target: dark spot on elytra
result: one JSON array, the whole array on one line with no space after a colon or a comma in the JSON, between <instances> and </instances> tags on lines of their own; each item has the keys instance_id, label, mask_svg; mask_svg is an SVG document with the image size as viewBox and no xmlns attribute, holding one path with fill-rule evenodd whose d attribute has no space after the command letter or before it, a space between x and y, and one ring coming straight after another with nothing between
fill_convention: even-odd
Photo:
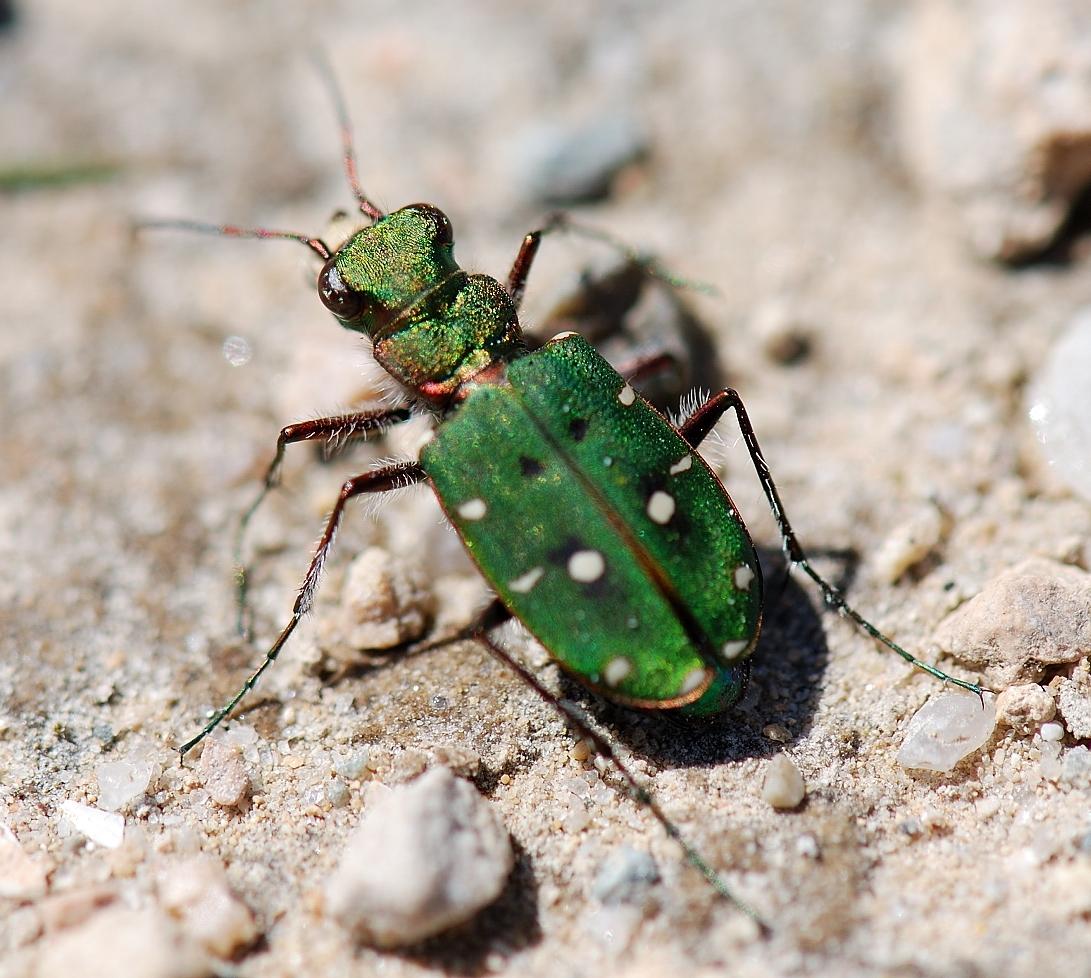
<instances>
[{"instance_id":1,"label":"dark spot on elytra","mask_svg":"<svg viewBox=\"0 0 1091 978\"><path fill-rule=\"evenodd\" d=\"M583 440L586 435L588 427L588 420L581 418L574 418L569 423L569 432L574 440L578 442Z\"/></svg>"},{"instance_id":2,"label":"dark spot on elytra","mask_svg":"<svg viewBox=\"0 0 1091 978\"><path fill-rule=\"evenodd\" d=\"M569 559L578 551L588 549L578 538L570 536L559 546L547 552L547 559L552 563L562 567L566 567Z\"/></svg>"},{"instance_id":3,"label":"dark spot on elytra","mask_svg":"<svg viewBox=\"0 0 1091 978\"><path fill-rule=\"evenodd\" d=\"M534 477L539 475L544 471L544 467L540 461L525 455L521 455L519 461L520 467L522 475L528 477Z\"/></svg>"},{"instance_id":4,"label":"dark spot on elytra","mask_svg":"<svg viewBox=\"0 0 1091 978\"><path fill-rule=\"evenodd\" d=\"M664 491L670 493L671 487L670 478L668 472L643 472L639 474L638 485L641 498L648 500L657 491Z\"/></svg>"}]
</instances>

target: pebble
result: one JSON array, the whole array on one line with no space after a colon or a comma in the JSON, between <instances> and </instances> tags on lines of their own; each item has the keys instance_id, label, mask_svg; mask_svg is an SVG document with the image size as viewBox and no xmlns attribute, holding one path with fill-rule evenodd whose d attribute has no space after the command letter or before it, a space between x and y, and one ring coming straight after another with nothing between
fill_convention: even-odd
<instances>
[{"instance_id":1,"label":"pebble","mask_svg":"<svg viewBox=\"0 0 1091 978\"><path fill-rule=\"evenodd\" d=\"M118 898L118 891L115 887L106 885L92 885L75 887L53 895L42 902L41 907L42 922L46 932L54 932L74 927L83 923L103 908L114 904Z\"/></svg>"},{"instance_id":2,"label":"pebble","mask_svg":"<svg viewBox=\"0 0 1091 978\"><path fill-rule=\"evenodd\" d=\"M1075 492L1087 501L1091 501L1091 385L1087 381L1091 374L1091 308L1085 308L1075 318L1069 327L1055 342L1029 388L1027 412L1042 452L1050 468Z\"/></svg>"},{"instance_id":3,"label":"pebble","mask_svg":"<svg viewBox=\"0 0 1091 978\"><path fill-rule=\"evenodd\" d=\"M592 755L593 750L591 743L585 739L580 739L575 742L570 750L570 755L573 760L582 763L588 761Z\"/></svg>"},{"instance_id":4,"label":"pebble","mask_svg":"<svg viewBox=\"0 0 1091 978\"><path fill-rule=\"evenodd\" d=\"M996 722L996 708L992 698L986 695L984 703L974 694L948 692L934 696L923 705L909 722L906 737L896 759L903 767L941 772L950 771L964 758L978 750L990 739Z\"/></svg>"},{"instance_id":5,"label":"pebble","mask_svg":"<svg viewBox=\"0 0 1091 978\"><path fill-rule=\"evenodd\" d=\"M646 150L646 137L639 123L626 111L603 112L581 127L543 126L527 138L524 145L524 161L520 169L528 195L542 203L568 205L602 199L608 195L615 176L626 166L640 158Z\"/></svg>"},{"instance_id":6,"label":"pebble","mask_svg":"<svg viewBox=\"0 0 1091 978\"><path fill-rule=\"evenodd\" d=\"M59 806L59 811L70 825L91 841L105 848L116 848L121 845L124 837L124 818L118 814L109 812L67 799Z\"/></svg>"},{"instance_id":7,"label":"pebble","mask_svg":"<svg viewBox=\"0 0 1091 978\"><path fill-rule=\"evenodd\" d=\"M879 547L873 560L877 573L885 583L894 584L909 570L926 559L943 540L949 528L949 521L935 502L929 502L891 532Z\"/></svg>"},{"instance_id":8,"label":"pebble","mask_svg":"<svg viewBox=\"0 0 1091 978\"><path fill-rule=\"evenodd\" d=\"M202 854L166 868L159 873L158 888L160 904L178 920L184 933L212 955L226 958L253 942L257 931L250 909L231 891L221 862L213 856Z\"/></svg>"},{"instance_id":9,"label":"pebble","mask_svg":"<svg viewBox=\"0 0 1091 978\"><path fill-rule=\"evenodd\" d=\"M605 905L640 904L646 901L649 889L661 879L654 858L647 852L623 845L612 853L601 866L593 885L592 892L595 898Z\"/></svg>"},{"instance_id":10,"label":"pebble","mask_svg":"<svg viewBox=\"0 0 1091 978\"><path fill-rule=\"evenodd\" d=\"M386 550L371 546L354 559L347 570L343 587L339 629L340 639L352 650L377 650L391 648L420 638L430 626L435 613L436 601L427 579L420 569L403 560L394 560Z\"/></svg>"},{"instance_id":11,"label":"pebble","mask_svg":"<svg viewBox=\"0 0 1091 978\"><path fill-rule=\"evenodd\" d=\"M782 810L795 808L802 802L805 795L805 784L801 773L795 763L788 755L782 753L774 756L767 764L762 789L762 798L774 808Z\"/></svg>"},{"instance_id":12,"label":"pebble","mask_svg":"<svg viewBox=\"0 0 1091 978\"><path fill-rule=\"evenodd\" d=\"M134 753L129 757L113 761L102 762L94 767L99 789L98 805L105 810L115 812L124 808L142 797L148 790L157 771L151 750L145 750Z\"/></svg>"},{"instance_id":13,"label":"pebble","mask_svg":"<svg viewBox=\"0 0 1091 978\"><path fill-rule=\"evenodd\" d=\"M1058 697L1057 706L1068 730L1075 738L1082 740L1091 739L1091 686L1086 673L1081 672L1071 679L1063 679L1058 686Z\"/></svg>"},{"instance_id":14,"label":"pebble","mask_svg":"<svg viewBox=\"0 0 1091 978\"><path fill-rule=\"evenodd\" d=\"M750 324L750 328L763 353L770 361L785 366L794 366L806 360L812 352L814 330L799 313L791 301L781 298L772 298L757 307Z\"/></svg>"},{"instance_id":15,"label":"pebble","mask_svg":"<svg viewBox=\"0 0 1091 978\"><path fill-rule=\"evenodd\" d=\"M251 790L251 780L239 745L228 740L225 736L215 733L206 738L196 769L210 799L217 804L226 808L236 807L245 801Z\"/></svg>"},{"instance_id":16,"label":"pebble","mask_svg":"<svg viewBox=\"0 0 1091 978\"><path fill-rule=\"evenodd\" d=\"M791 734L786 727L778 723L771 723L763 727L762 734L765 738L778 743L788 743L791 739Z\"/></svg>"},{"instance_id":17,"label":"pebble","mask_svg":"<svg viewBox=\"0 0 1091 978\"><path fill-rule=\"evenodd\" d=\"M46 891L46 872L44 866L27 854L10 828L0 821L0 897L18 900L31 900L42 896Z\"/></svg>"},{"instance_id":18,"label":"pebble","mask_svg":"<svg viewBox=\"0 0 1091 978\"><path fill-rule=\"evenodd\" d=\"M1044 558L1033 557L995 577L981 592L942 621L933 637L940 648L962 661L983 670L989 685L1005 687L1014 683L1041 681L1048 668L1074 662L1091 652L1091 574Z\"/></svg>"},{"instance_id":19,"label":"pebble","mask_svg":"<svg viewBox=\"0 0 1091 978\"><path fill-rule=\"evenodd\" d=\"M1049 743L1059 743L1064 738L1064 727L1059 723L1051 722L1043 724L1040 730L1040 736L1043 741Z\"/></svg>"},{"instance_id":20,"label":"pebble","mask_svg":"<svg viewBox=\"0 0 1091 978\"><path fill-rule=\"evenodd\" d=\"M174 921L159 909L131 910L112 906L96 914L80 926L42 942L33 974L38 978L109 978L126 975L132 978L209 978L215 973L202 950L184 935Z\"/></svg>"},{"instance_id":21,"label":"pebble","mask_svg":"<svg viewBox=\"0 0 1091 978\"><path fill-rule=\"evenodd\" d=\"M337 759L334 763L334 769L337 774L349 781L361 780L367 772L370 761L370 750L365 746L348 755Z\"/></svg>"},{"instance_id":22,"label":"pebble","mask_svg":"<svg viewBox=\"0 0 1091 978\"><path fill-rule=\"evenodd\" d=\"M414 781L391 790L369 805L326 888L327 912L366 943L389 948L410 945L466 921L500 894L514 863L510 837L497 815L471 784L436 766Z\"/></svg>"},{"instance_id":23,"label":"pebble","mask_svg":"<svg viewBox=\"0 0 1091 978\"><path fill-rule=\"evenodd\" d=\"M1077 746L1067 751L1061 761L1060 780L1076 788L1086 788L1091 787L1091 750L1083 746Z\"/></svg>"},{"instance_id":24,"label":"pebble","mask_svg":"<svg viewBox=\"0 0 1091 978\"><path fill-rule=\"evenodd\" d=\"M1034 683L1013 685L1000 692L996 700L997 722L1025 735L1033 734L1043 723L1050 721L1055 716L1056 706L1053 697L1048 690Z\"/></svg>"}]
</instances>

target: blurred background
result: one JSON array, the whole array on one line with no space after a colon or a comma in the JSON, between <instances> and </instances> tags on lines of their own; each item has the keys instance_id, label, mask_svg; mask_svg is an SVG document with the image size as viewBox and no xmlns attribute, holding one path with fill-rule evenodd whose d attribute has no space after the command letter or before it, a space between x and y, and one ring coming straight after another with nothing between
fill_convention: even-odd
<instances>
[{"instance_id":1,"label":"blurred background","mask_svg":"<svg viewBox=\"0 0 1091 978\"><path fill-rule=\"evenodd\" d=\"M233 635L232 536L284 425L378 395L357 337L337 329L313 295L313 266L298 245L133 230L138 218L177 217L323 233L334 211L349 208L333 108L309 59L318 50L332 63L354 123L363 187L385 209L428 200L451 215L460 263L503 279L524 233L564 207L698 286L634 315L634 345L681 344L699 381L741 390L798 534L814 551L852 551L851 597L858 608L913 649L928 648L938 622L1007 567L1033 555L1088 569L1091 323L1091 13L1080 2L609 2L133 3L10 0L0 5L0 567L0 819L14 880L1 898L0 967L55 975L87 953L98 914L136 932L163 903L155 880L184 854L214 852L255 928L228 948L239 974L341 973L692 974L1080 974L1090 946L1091 849L1085 789L1040 780L1030 739L1008 731L952 775L913 775L893 763L906 720L935 688L822 611L811 591L791 586L770 616L750 696L720 729L692 734L609 710L602 719L636 754L667 808L777 928L772 941L757 940L710 896L655 826L615 794L598 806L564 787L581 768L563 724L473 648L377 661L338 650L347 565L364 547L377 546L427 594L427 627L458 624L484 593L425 489L350 519L314 621L269 677L248 717L251 801L217 808L194 768L180 769L168 750L231 692L285 618L322 518L346 473L412 448L418 429L330 468L303 447L290 455L288 486L254 524L256 647ZM394 784L440 744L478 753L478 781L517 840L517 873L497 909L450 937L396 956L356 950L322 921L313 899L367 796L368 777ZM547 329L557 306L617 257L603 247L558 235L545 243L523 306L528 329ZM120 850L84 845L57 814L64 800L102 806L103 762L137 758L151 773L118 808L128 833ZM779 542L743 448L726 421L714 456L773 573ZM651 897L617 907L595 896L596 872L621 845L651 851L663 878ZM786 742L809 786L803 810L782 816L756 794L763 763ZM130 974L183 974L156 965L142 947ZM364 749L365 775L337 766Z\"/></svg>"}]
</instances>

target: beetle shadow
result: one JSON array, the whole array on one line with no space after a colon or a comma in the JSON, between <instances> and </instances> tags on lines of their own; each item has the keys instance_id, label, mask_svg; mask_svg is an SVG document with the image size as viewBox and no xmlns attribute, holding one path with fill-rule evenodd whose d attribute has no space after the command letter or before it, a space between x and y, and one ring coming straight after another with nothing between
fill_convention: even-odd
<instances>
[{"instance_id":1,"label":"beetle shadow","mask_svg":"<svg viewBox=\"0 0 1091 978\"><path fill-rule=\"evenodd\" d=\"M822 601L789 575L778 598L778 580L783 578L785 565L779 551L758 549L768 596L759 644L751 659L752 667L749 683L739 702L724 714L709 718L690 718L671 712L638 711L613 704L590 693L566 675L562 681L562 696L577 702L610 731L610 735L638 755L660 765L674 767L699 767L770 755L806 735L812 723L829 655L822 619ZM763 732L773 723L787 732L787 740L766 736ZM850 559L834 584L840 586L856 567ZM845 551L830 551L831 556L846 557Z\"/></svg>"},{"instance_id":2,"label":"beetle shadow","mask_svg":"<svg viewBox=\"0 0 1091 978\"><path fill-rule=\"evenodd\" d=\"M493 972L489 959L497 953L506 957L540 942L542 937L538 911L538 883L532 862L526 851L513 839L514 867L500 896L491 904L462 925L409 947L388 952L415 964L440 970L444 973L472 978ZM502 935L502 945L498 946L497 935Z\"/></svg>"}]
</instances>

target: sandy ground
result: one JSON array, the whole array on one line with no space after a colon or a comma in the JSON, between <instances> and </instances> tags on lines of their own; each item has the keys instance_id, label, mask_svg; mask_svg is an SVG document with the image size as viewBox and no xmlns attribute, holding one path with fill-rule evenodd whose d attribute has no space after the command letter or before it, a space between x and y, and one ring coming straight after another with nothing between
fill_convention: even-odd
<instances>
[{"instance_id":1,"label":"sandy ground","mask_svg":"<svg viewBox=\"0 0 1091 978\"><path fill-rule=\"evenodd\" d=\"M644 154L616 172L607 197L576 212L717 292L685 296L719 355L723 380L742 390L798 533L816 553L853 550L860 561L818 560L832 578L847 571L854 604L911 648L926 650L939 620L1002 570L1035 554L1087 567L1090 511L1045 469L1026 421L1023 390L1054 339L1091 296L1087 251L1013 267L995 261L928 144L929 99L945 76L927 52L929 4L698 3L266 3L121 4L46 0L20 5L0 40L2 164L111 164L113 179L4 193L0 305L0 555L0 816L49 884L0 901L0 974L57 974L48 954L67 940L96 960L90 926L104 912L155 907L161 874L197 848L217 855L260 936L217 972L244 975L643 975L690 974L1091 975L1091 814L1088 792L1041 778L1033 740L1001 728L982 752L943 776L908 772L894 760L910 716L938 687L829 614L808 585L792 583L769 614L750 692L741 706L711 728L683 727L605 707L559 680L538 650L527 653L554 687L580 701L616 740L690 838L774 927L763 940L687 866L660 828L616 787L575 802L571 782L583 769L566 724L476 647L462 645L335 670L339 583L348 557L372 543L419 567L447 622L459 620L483 593L425 489L394 499L372 519L353 511L316 614L251 701L253 799L238 810L213 805L193 765L181 769L169 751L238 685L284 620L322 518L344 476L406 446L366 448L328 467L303 448L291 454L287 486L255 523L257 646L233 636L231 537L283 425L376 393L359 346L316 302L298 246L130 232L133 217L173 215L321 232L334 208L347 205L331 111L306 57L316 44L329 53L356 123L364 183L383 206L433 200L452 216L462 264L503 277L523 233L542 219L543 146L617 122ZM327 803L334 770L368 747L368 778L397 783L443 749L480 755L477 781L516 842L516 870L498 903L460 930L400 953L358 948L321 915L321 889L371 788L349 777L347 804ZM96 766L144 750L160 771L146 796L125 807L126 841L119 850L87 844L59 816L62 801L98 801ZM774 575L779 542L742 448L728 422L715 455ZM605 860L624 845L652 853L662 879L633 906L605 907L592 891ZM527 294L526 320L536 324L599 251L550 240ZM891 583L876 556L893 534L938 504L945 529L924 560ZM804 773L808 796L798 811L776 812L759 794L765 764L783 749ZM945 123L958 133L976 110L945 89ZM129 975L176 974L143 951L129 962ZM778 353L798 333L810 349L796 360ZM249 345L241 366L224 354L230 336ZM1003 187L989 205L1005 216Z\"/></svg>"}]
</instances>

